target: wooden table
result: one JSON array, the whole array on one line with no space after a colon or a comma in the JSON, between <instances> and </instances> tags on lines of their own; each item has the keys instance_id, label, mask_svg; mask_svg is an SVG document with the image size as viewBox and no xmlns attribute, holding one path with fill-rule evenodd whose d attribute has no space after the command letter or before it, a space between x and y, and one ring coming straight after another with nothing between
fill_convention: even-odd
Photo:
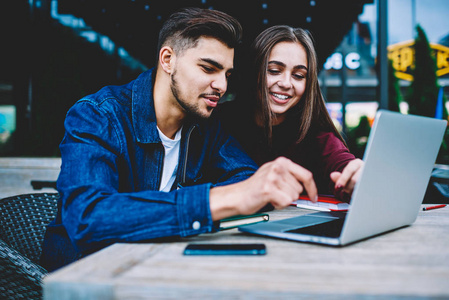
<instances>
[{"instance_id":1,"label":"wooden table","mask_svg":"<svg viewBox=\"0 0 449 300\"><path fill-rule=\"evenodd\" d=\"M441 209L420 212L417 220L413 225L377 237L340 248L301 243L246 235L234 229L213 234L206 234L178 242L154 244L116 244L52 273L44 279L44 299L219 299L319 299L328 298L337 299L380 298L384 299L439 298L449 299L449 206ZM268 253L263 256L183 256L182 252L188 242L229 242L242 243L251 242L266 243ZM305 210L292 207L283 210L270 213L270 220L279 219L310 212Z\"/></svg>"}]
</instances>

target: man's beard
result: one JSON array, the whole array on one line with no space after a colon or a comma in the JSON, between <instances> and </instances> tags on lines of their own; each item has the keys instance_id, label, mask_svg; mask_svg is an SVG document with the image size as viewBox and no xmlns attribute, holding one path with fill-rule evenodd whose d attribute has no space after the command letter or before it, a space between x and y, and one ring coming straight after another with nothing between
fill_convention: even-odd
<instances>
[{"instance_id":1,"label":"man's beard","mask_svg":"<svg viewBox=\"0 0 449 300\"><path fill-rule=\"evenodd\" d=\"M184 100L180 95L180 90L178 86L177 82L175 78L176 74L176 71L174 71L170 78L171 78L170 86L172 93L174 97L178 103L190 117L197 117L202 119L206 119L210 117L210 114L214 108L207 106L207 110L209 114L202 113L200 108L199 107L198 103L191 104Z\"/></svg>"}]
</instances>

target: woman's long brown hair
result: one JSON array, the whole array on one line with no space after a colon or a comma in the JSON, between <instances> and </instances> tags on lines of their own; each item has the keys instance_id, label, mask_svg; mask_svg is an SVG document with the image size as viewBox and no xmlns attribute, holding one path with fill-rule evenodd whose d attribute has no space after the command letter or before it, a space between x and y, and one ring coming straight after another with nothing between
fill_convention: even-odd
<instances>
[{"instance_id":1,"label":"woman's long brown hair","mask_svg":"<svg viewBox=\"0 0 449 300\"><path fill-rule=\"evenodd\" d=\"M271 146L272 138L272 122L275 116L272 112L268 101L269 93L266 81L269 56L274 46L280 42L291 42L300 44L306 49L308 64L308 71L306 81L306 88L302 97L298 103L294 108L294 113L289 112L288 117L297 119L298 130L297 134L296 143L300 143L306 136L309 131L312 127L321 130L331 131L346 144L343 138L336 128L326 108L324 98L321 92L318 80L318 62L313 39L309 32L301 28L294 28L284 25L278 25L269 28L260 33L253 43L252 48L254 59L253 69L257 74L253 74L256 79L255 85L256 87L255 91L256 97L255 110L258 115L258 120L262 120L266 135Z\"/></svg>"}]
</instances>

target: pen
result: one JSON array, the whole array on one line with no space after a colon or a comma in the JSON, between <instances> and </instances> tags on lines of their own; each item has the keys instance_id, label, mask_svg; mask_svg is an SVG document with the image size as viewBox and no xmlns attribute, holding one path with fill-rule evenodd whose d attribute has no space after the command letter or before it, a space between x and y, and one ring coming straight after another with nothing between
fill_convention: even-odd
<instances>
[{"instance_id":1,"label":"pen","mask_svg":"<svg viewBox=\"0 0 449 300\"><path fill-rule=\"evenodd\" d=\"M438 205L426 207L423 208L424 211L435 209L442 208L446 206L445 204L441 204L443 205Z\"/></svg>"}]
</instances>

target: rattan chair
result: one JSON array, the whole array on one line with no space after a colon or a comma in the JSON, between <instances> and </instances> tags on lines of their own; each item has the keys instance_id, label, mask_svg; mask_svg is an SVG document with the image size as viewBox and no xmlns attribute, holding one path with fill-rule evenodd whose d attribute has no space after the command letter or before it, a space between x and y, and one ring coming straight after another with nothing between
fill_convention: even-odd
<instances>
[{"instance_id":1,"label":"rattan chair","mask_svg":"<svg viewBox=\"0 0 449 300\"><path fill-rule=\"evenodd\" d=\"M42 278L48 272L38 264L41 253L41 249L46 227L51 220L56 217L57 207L58 193L35 193L21 195L5 198L0 200L0 299L42 299Z\"/></svg>"}]
</instances>

